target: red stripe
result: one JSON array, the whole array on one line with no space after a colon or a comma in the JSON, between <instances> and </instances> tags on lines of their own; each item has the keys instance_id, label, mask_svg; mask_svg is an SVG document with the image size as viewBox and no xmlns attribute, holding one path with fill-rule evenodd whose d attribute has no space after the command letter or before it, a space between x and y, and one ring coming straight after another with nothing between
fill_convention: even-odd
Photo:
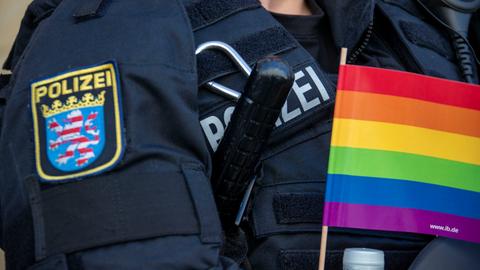
<instances>
[{"instance_id":1,"label":"red stripe","mask_svg":"<svg viewBox=\"0 0 480 270\"><path fill-rule=\"evenodd\" d=\"M70 134L75 133L79 133L81 130L81 128L73 128L71 129L67 129L60 132L59 131L59 136L67 135Z\"/></svg>"},{"instance_id":2,"label":"red stripe","mask_svg":"<svg viewBox=\"0 0 480 270\"><path fill-rule=\"evenodd\" d=\"M68 157L72 157L74 154L74 152L72 151L66 151L67 152L63 155L60 155L60 158Z\"/></svg>"},{"instance_id":3,"label":"red stripe","mask_svg":"<svg viewBox=\"0 0 480 270\"><path fill-rule=\"evenodd\" d=\"M56 122L51 122L49 126L50 130L51 129L58 127L60 125Z\"/></svg>"},{"instance_id":4,"label":"red stripe","mask_svg":"<svg viewBox=\"0 0 480 270\"><path fill-rule=\"evenodd\" d=\"M76 116L74 117L69 117L68 120L70 122L78 122L83 120L83 116Z\"/></svg>"},{"instance_id":5,"label":"red stripe","mask_svg":"<svg viewBox=\"0 0 480 270\"><path fill-rule=\"evenodd\" d=\"M52 143L50 146L51 149L55 148L64 143L62 142L60 143Z\"/></svg>"},{"instance_id":6,"label":"red stripe","mask_svg":"<svg viewBox=\"0 0 480 270\"><path fill-rule=\"evenodd\" d=\"M74 143L79 143L88 142L89 140L85 137L81 136L83 137L75 138L68 141Z\"/></svg>"},{"instance_id":7,"label":"red stripe","mask_svg":"<svg viewBox=\"0 0 480 270\"><path fill-rule=\"evenodd\" d=\"M80 166L84 164L89 160L87 159L78 159L76 162L78 166Z\"/></svg>"},{"instance_id":8,"label":"red stripe","mask_svg":"<svg viewBox=\"0 0 480 270\"><path fill-rule=\"evenodd\" d=\"M93 152L93 149L89 148L79 148L78 151L81 155L82 154Z\"/></svg>"},{"instance_id":9,"label":"red stripe","mask_svg":"<svg viewBox=\"0 0 480 270\"><path fill-rule=\"evenodd\" d=\"M376 68L351 65L341 65L340 70L338 90L351 91L367 92L411 98L427 101L466 108L480 110L480 86L443 79L434 78L423 75L405 72Z\"/></svg>"},{"instance_id":10,"label":"red stripe","mask_svg":"<svg viewBox=\"0 0 480 270\"><path fill-rule=\"evenodd\" d=\"M59 142L55 142L50 144L50 147L53 148L58 147L56 146L62 145L68 142L69 141L63 141Z\"/></svg>"},{"instance_id":11,"label":"red stripe","mask_svg":"<svg viewBox=\"0 0 480 270\"><path fill-rule=\"evenodd\" d=\"M97 113L91 113L88 117L89 120L92 120L96 118L97 117Z\"/></svg>"}]
</instances>

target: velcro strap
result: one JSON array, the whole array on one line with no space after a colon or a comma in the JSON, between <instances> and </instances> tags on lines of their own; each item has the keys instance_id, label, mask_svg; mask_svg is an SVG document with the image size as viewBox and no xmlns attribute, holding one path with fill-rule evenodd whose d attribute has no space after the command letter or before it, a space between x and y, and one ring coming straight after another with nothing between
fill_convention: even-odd
<instances>
[{"instance_id":1,"label":"velcro strap","mask_svg":"<svg viewBox=\"0 0 480 270\"><path fill-rule=\"evenodd\" d=\"M113 172L81 181L56 185L40 184L35 176L28 181L29 191L35 226L36 260L55 254L73 252L104 245L170 235L182 235L201 234L201 239L209 242L220 241L219 235L215 236L213 230L220 232L220 228L215 226L215 214L209 209L204 209L198 205L208 203L210 199L213 207L213 199L211 194L200 188L206 195L193 195L188 189L198 189L199 185L208 185L207 179L202 172L202 179L195 170L186 168L181 171L153 172L150 165L141 167L125 168L118 172Z\"/></svg>"},{"instance_id":2,"label":"velcro strap","mask_svg":"<svg viewBox=\"0 0 480 270\"><path fill-rule=\"evenodd\" d=\"M319 250L284 250L280 252L279 258L281 270L317 270L319 261ZM325 269L342 269L343 263L343 251L333 250L327 250L326 255ZM405 268L391 268L394 269L407 269Z\"/></svg>"},{"instance_id":3,"label":"velcro strap","mask_svg":"<svg viewBox=\"0 0 480 270\"><path fill-rule=\"evenodd\" d=\"M322 222L323 209L322 209L324 198L323 193L309 192L304 193L279 193L274 196L273 203L273 207L278 225L279 224L313 223L321 224Z\"/></svg>"},{"instance_id":4,"label":"velcro strap","mask_svg":"<svg viewBox=\"0 0 480 270\"><path fill-rule=\"evenodd\" d=\"M247 63L252 64L257 60L265 56L279 53L295 47L295 42L289 34L282 27L272 27L265 30L243 37L229 45L233 47L242 57ZM198 76L199 86L218 77L237 71L239 70L234 64L224 53L214 50L209 50L203 52L197 56Z\"/></svg>"},{"instance_id":5,"label":"velcro strap","mask_svg":"<svg viewBox=\"0 0 480 270\"><path fill-rule=\"evenodd\" d=\"M186 5L186 9L191 22L192 27L194 31L207 26L216 22L228 16L243 10L251 9L256 8L261 6L258 0L196 0L191 2Z\"/></svg>"},{"instance_id":6,"label":"velcro strap","mask_svg":"<svg viewBox=\"0 0 480 270\"><path fill-rule=\"evenodd\" d=\"M283 270L314 270L318 269L319 255L319 250L284 250L279 253L280 269Z\"/></svg>"},{"instance_id":7,"label":"velcro strap","mask_svg":"<svg viewBox=\"0 0 480 270\"><path fill-rule=\"evenodd\" d=\"M106 0L82 0L72 16L78 19L82 19L96 17L100 15L101 15L103 7L105 6Z\"/></svg>"},{"instance_id":8,"label":"velcro strap","mask_svg":"<svg viewBox=\"0 0 480 270\"><path fill-rule=\"evenodd\" d=\"M324 184L318 181L311 181L313 182L289 183L285 183L277 185L263 187L257 190L255 196L254 205L251 216L251 223L255 233L255 237L259 238L277 234L302 233L321 233L322 227L321 222L291 223L281 223L277 221L277 215L274 202L277 194L289 194L293 190L298 191L295 193L312 194L320 194L324 192ZM318 219L318 217L312 216L307 220L312 221ZM324 203L322 203L315 207L320 211ZM293 217L293 219L299 220L302 217ZM293 215L288 216L291 220ZM288 214L292 210L286 211ZM283 215L286 213L280 213Z\"/></svg>"}]
</instances>

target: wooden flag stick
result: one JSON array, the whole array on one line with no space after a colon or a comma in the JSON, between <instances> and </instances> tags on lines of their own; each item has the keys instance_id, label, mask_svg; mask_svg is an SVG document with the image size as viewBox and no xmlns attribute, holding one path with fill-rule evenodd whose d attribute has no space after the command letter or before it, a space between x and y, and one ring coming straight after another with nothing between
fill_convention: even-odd
<instances>
[{"instance_id":1,"label":"wooden flag stick","mask_svg":"<svg viewBox=\"0 0 480 270\"><path fill-rule=\"evenodd\" d=\"M341 48L340 63L340 65L346 65L347 57L348 49L346 48Z\"/></svg>"},{"instance_id":2,"label":"wooden flag stick","mask_svg":"<svg viewBox=\"0 0 480 270\"><path fill-rule=\"evenodd\" d=\"M320 251L319 266L319 270L325 270L326 254L327 242L328 230L328 226L322 226L322 231L321 240ZM340 61L340 65L346 65L347 55L347 48L342 48L341 50Z\"/></svg>"},{"instance_id":3,"label":"wooden flag stick","mask_svg":"<svg viewBox=\"0 0 480 270\"><path fill-rule=\"evenodd\" d=\"M324 270L325 268L326 254L327 238L328 230L328 226L322 226L321 244L320 249L319 270Z\"/></svg>"}]
</instances>

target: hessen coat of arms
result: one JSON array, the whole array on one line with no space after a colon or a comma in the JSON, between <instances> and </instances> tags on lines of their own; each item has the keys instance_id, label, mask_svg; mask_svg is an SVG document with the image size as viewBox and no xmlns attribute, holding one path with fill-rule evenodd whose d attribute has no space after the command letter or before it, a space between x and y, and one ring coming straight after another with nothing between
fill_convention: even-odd
<instances>
[{"instance_id":1,"label":"hessen coat of arms","mask_svg":"<svg viewBox=\"0 0 480 270\"><path fill-rule=\"evenodd\" d=\"M53 108L51 109L44 105L42 112L46 122L46 135L47 151L48 157L53 166L62 171L74 171L86 166L96 160L102 152L105 142L104 116L103 110L105 91L103 91L96 97L89 93L85 94L80 101L74 96L70 96L65 105L59 101L52 104Z\"/></svg>"},{"instance_id":2,"label":"hessen coat of arms","mask_svg":"<svg viewBox=\"0 0 480 270\"><path fill-rule=\"evenodd\" d=\"M120 96L116 67L113 61L109 63L68 72L49 78L41 80L32 84L32 109L35 137L37 171L42 180L50 182L55 181L64 181L98 173L111 167L120 159L123 152L123 141Z\"/></svg>"}]
</instances>

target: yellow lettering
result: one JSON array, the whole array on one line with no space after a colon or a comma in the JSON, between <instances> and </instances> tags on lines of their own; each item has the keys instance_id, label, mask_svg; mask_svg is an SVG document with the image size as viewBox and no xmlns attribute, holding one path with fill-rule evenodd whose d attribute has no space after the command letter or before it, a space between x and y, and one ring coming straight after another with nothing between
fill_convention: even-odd
<instances>
[{"instance_id":1,"label":"yellow lettering","mask_svg":"<svg viewBox=\"0 0 480 270\"><path fill-rule=\"evenodd\" d=\"M79 81L78 77L74 77L73 80L73 92L78 92L79 90Z\"/></svg>"},{"instance_id":2,"label":"yellow lettering","mask_svg":"<svg viewBox=\"0 0 480 270\"><path fill-rule=\"evenodd\" d=\"M62 83L62 95L72 94L70 93L72 93L72 89L68 89L68 87L67 80L63 80Z\"/></svg>"},{"instance_id":3,"label":"yellow lettering","mask_svg":"<svg viewBox=\"0 0 480 270\"><path fill-rule=\"evenodd\" d=\"M92 78L93 80L93 75L91 74L87 74L89 75L80 76L81 85L80 86L80 91L92 90L93 88L91 84Z\"/></svg>"},{"instance_id":4,"label":"yellow lettering","mask_svg":"<svg viewBox=\"0 0 480 270\"><path fill-rule=\"evenodd\" d=\"M40 98L46 95L47 93L47 86L40 86L35 89L36 91L36 103L39 103L40 102Z\"/></svg>"},{"instance_id":5,"label":"yellow lettering","mask_svg":"<svg viewBox=\"0 0 480 270\"><path fill-rule=\"evenodd\" d=\"M100 88L104 88L105 86L105 73L103 72L98 72L94 74L94 88L96 89Z\"/></svg>"},{"instance_id":6,"label":"yellow lettering","mask_svg":"<svg viewBox=\"0 0 480 270\"><path fill-rule=\"evenodd\" d=\"M55 82L51 84L50 84L48 88L48 96L53 99L59 97L61 95L62 89L60 82Z\"/></svg>"},{"instance_id":7,"label":"yellow lettering","mask_svg":"<svg viewBox=\"0 0 480 270\"><path fill-rule=\"evenodd\" d=\"M108 86L112 86L112 78L111 73L110 71L106 71L106 85Z\"/></svg>"}]
</instances>

